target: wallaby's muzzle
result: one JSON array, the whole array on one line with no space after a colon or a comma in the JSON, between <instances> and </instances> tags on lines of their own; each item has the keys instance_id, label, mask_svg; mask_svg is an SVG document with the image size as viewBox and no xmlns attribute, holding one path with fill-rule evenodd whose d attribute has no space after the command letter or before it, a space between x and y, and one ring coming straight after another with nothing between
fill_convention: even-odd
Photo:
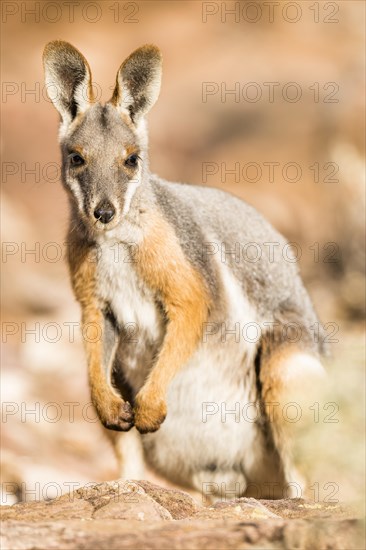
<instances>
[{"instance_id":1,"label":"wallaby's muzzle","mask_svg":"<svg viewBox=\"0 0 366 550\"><path fill-rule=\"evenodd\" d=\"M108 201L104 201L100 203L99 203L97 207L95 208L94 213L94 217L95 217L97 221L99 221L104 224L108 224L113 218L114 217L116 212L114 206Z\"/></svg>"}]
</instances>

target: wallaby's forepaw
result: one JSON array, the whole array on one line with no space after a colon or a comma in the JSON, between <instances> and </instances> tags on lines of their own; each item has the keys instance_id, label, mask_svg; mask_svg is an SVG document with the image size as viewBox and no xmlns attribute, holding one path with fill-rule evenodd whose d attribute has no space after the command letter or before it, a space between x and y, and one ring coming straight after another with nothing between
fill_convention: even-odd
<instances>
[{"instance_id":1,"label":"wallaby's forepaw","mask_svg":"<svg viewBox=\"0 0 366 550\"><path fill-rule=\"evenodd\" d=\"M141 391L137 395L135 400L134 415L134 424L140 433L144 434L157 431L166 418L167 410L166 404L164 400L156 397L156 395Z\"/></svg>"},{"instance_id":2,"label":"wallaby's forepaw","mask_svg":"<svg viewBox=\"0 0 366 550\"><path fill-rule=\"evenodd\" d=\"M113 397L108 403L108 405L105 410L99 413L100 419L105 428L112 430L121 431L128 431L133 427L134 423L134 416L132 408L129 402L124 401L113 396Z\"/></svg>"}]
</instances>

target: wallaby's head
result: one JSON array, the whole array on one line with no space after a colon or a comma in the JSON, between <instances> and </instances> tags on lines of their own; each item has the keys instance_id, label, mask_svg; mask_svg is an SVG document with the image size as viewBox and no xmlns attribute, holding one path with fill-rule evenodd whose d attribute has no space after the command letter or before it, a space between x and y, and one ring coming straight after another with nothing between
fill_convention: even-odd
<instances>
[{"instance_id":1,"label":"wallaby's head","mask_svg":"<svg viewBox=\"0 0 366 550\"><path fill-rule=\"evenodd\" d=\"M62 171L63 183L70 195L73 207L88 228L100 232L116 227L128 213L132 196L143 180L148 170L146 125L144 117L159 97L162 59L159 49L152 45L143 46L132 53L122 64L117 73L116 83L112 98L104 105L94 101L90 68L82 54L67 42L53 41L46 45L43 56L47 91L61 117L60 139L62 155Z\"/></svg>"}]
</instances>

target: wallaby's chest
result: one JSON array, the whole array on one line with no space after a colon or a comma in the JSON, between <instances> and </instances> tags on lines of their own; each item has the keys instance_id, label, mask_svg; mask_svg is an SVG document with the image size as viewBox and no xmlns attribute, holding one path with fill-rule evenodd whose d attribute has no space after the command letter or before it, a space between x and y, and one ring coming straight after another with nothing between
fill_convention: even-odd
<instances>
[{"instance_id":1,"label":"wallaby's chest","mask_svg":"<svg viewBox=\"0 0 366 550\"><path fill-rule=\"evenodd\" d=\"M154 294L141 279L136 270L136 264L133 252L129 252L126 247L112 242L101 245L99 250L98 257L97 271L98 291L100 299L108 304L121 327L135 327L134 333L140 338L146 338L151 341L155 341L160 338L162 327L161 314L157 305Z\"/></svg>"}]
</instances>

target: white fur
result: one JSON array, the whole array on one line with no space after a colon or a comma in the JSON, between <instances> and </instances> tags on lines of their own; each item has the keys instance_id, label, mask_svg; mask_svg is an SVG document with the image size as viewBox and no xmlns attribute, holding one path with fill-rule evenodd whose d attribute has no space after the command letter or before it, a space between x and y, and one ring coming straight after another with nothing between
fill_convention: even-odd
<instances>
[{"instance_id":1,"label":"white fur","mask_svg":"<svg viewBox=\"0 0 366 550\"><path fill-rule=\"evenodd\" d=\"M58 75L53 73L53 72L46 64L45 75L45 81L46 89L49 90L49 97L62 117L62 121L59 128L59 140L62 140L66 135L72 122L71 114L65 109L60 100L62 94L60 86L58 82ZM86 111L90 106L89 90L90 74L87 69L85 79L76 87L74 96L78 106L78 114Z\"/></svg>"},{"instance_id":2,"label":"white fur","mask_svg":"<svg viewBox=\"0 0 366 550\"><path fill-rule=\"evenodd\" d=\"M69 186L73 194L77 201L78 207L81 212L83 211L83 195L80 188L80 184L77 178L73 178L70 174L67 179L67 183Z\"/></svg>"},{"instance_id":3,"label":"white fur","mask_svg":"<svg viewBox=\"0 0 366 550\"><path fill-rule=\"evenodd\" d=\"M293 382L300 385L304 383L304 379L310 383L317 379L320 382L326 378L326 374L324 368L316 357L310 355L304 352L298 352L287 356L289 357L284 358L281 364L282 375L284 380L288 383Z\"/></svg>"},{"instance_id":4,"label":"white fur","mask_svg":"<svg viewBox=\"0 0 366 550\"><path fill-rule=\"evenodd\" d=\"M145 334L154 341L160 337L161 329L152 291L146 287L136 273L134 266L133 258L129 257L126 247L118 248L121 243L114 239L104 241L100 244L98 264L99 294L109 304L119 324L123 326L129 323L137 324L140 340L141 334Z\"/></svg>"},{"instance_id":5,"label":"white fur","mask_svg":"<svg viewBox=\"0 0 366 550\"><path fill-rule=\"evenodd\" d=\"M143 111L137 113L137 119L139 119L148 113L157 100L160 92L162 71L161 66L155 67L154 77L148 86L145 93L149 100ZM130 88L130 83L124 79L121 73L119 71L117 78L118 78L119 92L119 99L117 107L121 112L129 113L129 108L134 102L133 96L131 95Z\"/></svg>"},{"instance_id":6,"label":"white fur","mask_svg":"<svg viewBox=\"0 0 366 550\"><path fill-rule=\"evenodd\" d=\"M130 231L128 222L124 221L121 226L100 236L99 242L98 267L99 295L111 308L119 325L125 328L130 337L124 341L121 355L126 379L136 391L142 387L147 375L147 371L153 360L151 352L147 347L151 342L161 342L163 335L163 323L155 304L153 292L144 284L137 274L133 260L123 242L131 242L138 243L141 235L135 235L137 239L126 239ZM129 331L132 327L133 335Z\"/></svg>"},{"instance_id":7,"label":"white fur","mask_svg":"<svg viewBox=\"0 0 366 550\"><path fill-rule=\"evenodd\" d=\"M74 96L78 107L78 113L83 113L89 108L91 103L91 99L89 95L90 79L90 75L88 71L86 71L86 75L83 81L76 87Z\"/></svg>"},{"instance_id":8,"label":"white fur","mask_svg":"<svg viewBox=\"0 0 366 550\"><path fill-rule=\"evenodd\" d=\"M258 321L256 310L245 296L242 288L230 269L226 264L220 262L220 273L227 297L227 328L230 330L234 328L235 323L239 323L239 325L241 340L243 339L243 328L249 323L257 323ZM255 343L247 341L247 346L253 355L255 352Z\"/></svg>"},{"instance_id":9,"label":"white fur","mask_svg":"<svg viewBox=\"0 0 366 550\"><path fill-rule=\"evenodd\" d=\"M119 463L120 470L119 474L122 479L137 480L145 478L145 471L142 444L141 439L135 427L130 430L131 431L115 434L115 449L118 456L120 464Z\"/></svg>"},{"instance_id":10,"label":"white fur","mask_svg":"<svg viewBox=\"0 0 366 550\"><path fill-rule=\"evenodd\" d=\"M140 166L138 172L136 175L133 179L129 181L128 185L127 190L124 197L124 202L122 214L123 217L126 216L129 211L131 204L133 198L136 192L136 191L141 184L141 168Z\"/></svg>"}]
</instances>

